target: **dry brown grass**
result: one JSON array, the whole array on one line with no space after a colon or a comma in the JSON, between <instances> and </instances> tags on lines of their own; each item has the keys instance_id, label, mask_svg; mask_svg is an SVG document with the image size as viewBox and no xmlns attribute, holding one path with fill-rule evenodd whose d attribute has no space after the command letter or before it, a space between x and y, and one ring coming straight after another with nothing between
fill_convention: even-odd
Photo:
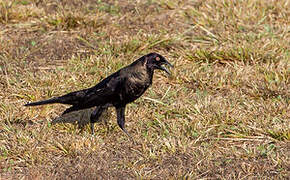
<instances>
[{"instance_id":1,"label":"dry brown grass","mask_svg":"<svg viewBox=\"0 0 290 180\"><path fill-rule=\"evenodd\" d=\"M290 167L289 80L289 10L289 1L285 0L205 1L200 0L194 1L154 0L140 1L46 0L0 0L0 171L0 178L51 179L92 179L98 178L125 179L167 179L172 178L209 179L287 179L290 175ZM64 109L64 105L52 105L29 108L22 107L25 102L43 99L92 86L103 78L142 55L153 51L157 52L168 58L175 66L172 77L168 78L161 71L155 74L153 86L139 99L128 107L126 114L127 128L136 141L136 146L127 138L117 126L114 111L109 111L105 118L109 120L108 128L101 124L96 125L97 133L93 138L88 128L79 129L75 123L51 123ZM88 121L88 111L83 111L64 117L64 121Z\"/></svg>"}]
</instances>

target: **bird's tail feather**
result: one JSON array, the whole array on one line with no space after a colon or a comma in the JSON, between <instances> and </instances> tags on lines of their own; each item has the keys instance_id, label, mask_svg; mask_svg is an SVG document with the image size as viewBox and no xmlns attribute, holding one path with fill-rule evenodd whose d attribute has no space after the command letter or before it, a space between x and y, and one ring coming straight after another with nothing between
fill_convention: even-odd
<instances>
[{"instance_id":1,"label":"bird's tail feather","mask_svg":"<svg viewBox=\"0 0 290 180\"><path fill-rule=\"evenodd\" d=\"M42 105L49 104L58 103L59 102L59 98L55 97L57 98L53 98L46 100L40 101L28 103L23 106L33 106Z\"/></svg>"}]
</instances>

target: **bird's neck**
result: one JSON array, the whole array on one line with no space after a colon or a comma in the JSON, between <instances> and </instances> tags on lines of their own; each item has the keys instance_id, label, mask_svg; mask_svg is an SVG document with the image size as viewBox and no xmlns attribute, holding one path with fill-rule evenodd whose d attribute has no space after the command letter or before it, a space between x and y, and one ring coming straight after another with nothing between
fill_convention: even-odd
<instances>
[{"instance_id":1,"label":"bird's neck","mask_svg":"<svg viewBox=\"0 0 290 180\"><path fill-rule=\"evenodd\" d=\"M129 76L129 81L136 83L141 85L142 84L146 86L152 84L152 79L154 71L153 68L148 66L147 64L142 61L136 61L138 62L134 62L131 67L127 69L127 74L131 74Z\"/></svg>"}]
</instances>

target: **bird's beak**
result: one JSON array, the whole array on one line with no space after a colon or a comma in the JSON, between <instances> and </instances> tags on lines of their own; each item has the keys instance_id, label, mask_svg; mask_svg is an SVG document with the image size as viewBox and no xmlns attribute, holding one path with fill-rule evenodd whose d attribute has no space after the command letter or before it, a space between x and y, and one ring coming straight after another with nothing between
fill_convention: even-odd
<instances>
[{"instance_id":1,"label":"bird's beak","mask_svg":"<svg viewBox=\"0 0 290 180\"><path fill-rule=\"evenodd\" d=\"M162 70L166 72L167 74L171 75L171 73L167 68L166 66L169 66L171 68L175 67L167 61L165 62L161 65L160 64L160 68L159 66L160 70Z\"/></svg>"}]
</instances>

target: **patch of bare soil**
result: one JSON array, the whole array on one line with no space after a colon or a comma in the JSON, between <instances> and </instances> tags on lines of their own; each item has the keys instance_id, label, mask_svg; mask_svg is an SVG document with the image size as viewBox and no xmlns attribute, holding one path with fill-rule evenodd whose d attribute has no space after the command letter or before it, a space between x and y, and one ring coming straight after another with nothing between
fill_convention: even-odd
<instances>
[{"instance_id":1,"label":"patch of bare soil","mask_svg":"<svg viewBox=\"0 0 290 180\"><path fill-rule=\"evenodd\" d=\"M11 31L13 32L6 33L6 37L2 37L2 42L7 42L7 43L3 50L7 54L8 54L14 59L22 59L26 61L31 61L36 62L40 60L44 60L48 63L51 63L53 61L60 61L70 59L72 56L77 55L84 59L94 53L98 46L97 42L92 40L84 34L78 34L71 32L63 32L59 31L47 33L33 32L28 33L24 31Z\"/></svg>"}]
</instances>

